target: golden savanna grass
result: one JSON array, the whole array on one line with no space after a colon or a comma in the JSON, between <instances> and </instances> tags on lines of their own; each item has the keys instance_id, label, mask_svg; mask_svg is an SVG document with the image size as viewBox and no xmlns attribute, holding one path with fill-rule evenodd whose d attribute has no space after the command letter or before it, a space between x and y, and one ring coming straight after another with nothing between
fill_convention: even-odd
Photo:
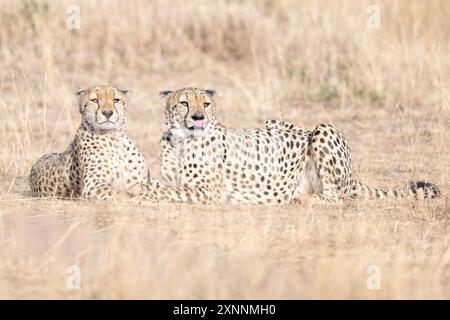
<instances>
[{"instance_id":1,"label":"golden savanna grass","mask_svg":"<svg viewBox=\"0 0 450 320\"><path fill-rule=\"evenodd\" d=\"M261 298L286 299L309 298L412 298L450 299L450 205L449 108L450 60L450 4L447 0L307 1L274 0L220 1L8 1L0 1L0 298L184 298ZM185 204L143 204L31 199L26 178L32 165L43 153L66 149L80 121L72 92L96 84L110 84L133 90L129 108L129 134L140 148L154 177L159 178L159 138L163 130L163 103L157 94L160 89L194 86L217 89L218 117L230 127L259 127L268 119L286 119L310 130L320 122L332 122L345 134L351 146L355 175L369 185L386 187L403 186L406 181L422 179L437 183L443 195L434 201L353 201L341 207L335 205L299 206L200 206ZM75 3L81 8L81 29L71 31L66 27L67 7ZM371 30L366 27L368 5L377 4L382 12L380 29ZM74 266L81 271L81 289L68 288ZM372 290L367 285L375 278L371 270L379 270L381 288Z\"/></svg>"}]
</instances>

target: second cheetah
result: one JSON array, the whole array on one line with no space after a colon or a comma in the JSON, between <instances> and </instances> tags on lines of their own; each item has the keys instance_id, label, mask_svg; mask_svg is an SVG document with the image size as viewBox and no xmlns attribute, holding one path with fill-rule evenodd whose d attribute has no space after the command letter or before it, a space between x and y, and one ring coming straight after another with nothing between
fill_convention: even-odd
<instances>
[{"instance_id":1,"label":"second cheetah","mask_svg":"<svg viewBox=\"0 0 450 320\"><path fill-rule=\"evenodd\" d=\"M412 183L404 190L386 190L368 187L353 177L350 150L345 138L334 126L327 124L319 124L313 131L305 130L287 122L273 120L267 122L264 128L254 129L234 129L225 127L218 122L215 115L214 90L204 90L193 88L187 88L174 91L163 91L162 95L167 98L165 109L167 131L162 136L161 188L147 191L146 197L154 201L188 201L197 202L271 204L294 203L308 197L329 202L340 201L347 198L423 197L432 198L439 196L439 190L435 185L425 182Z\"/></svg>"}]
</instances>

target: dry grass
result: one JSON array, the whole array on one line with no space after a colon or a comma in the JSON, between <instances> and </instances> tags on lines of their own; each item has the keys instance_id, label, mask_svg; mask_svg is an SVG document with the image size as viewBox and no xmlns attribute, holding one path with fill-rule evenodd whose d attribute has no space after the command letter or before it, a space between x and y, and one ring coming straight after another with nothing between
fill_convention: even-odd
<instances>
[{"instance_id":1,"label":"dry grass","mask_svg":"<svg viewBox=\"0 0 450 320\"><path fill-rule=\"evenodd\" d=\"M81 7L81 30L66 29L66 7L74 1L0 1L0 6L0 258L0 298L359 298L450 298L449 197L450 178L449 133L450 33L450 4L446 1L376 1L381 7L381 30L366 29L368 1L179 1L76 1ZM187 205L133 205L126 203L93 203L81 201L38 200L29 198L25 176L36 159L45 152L65 150L80 121L72 92L92 84L116 84L134 91L130 109L129 133L142 151L154 176L158 177L159 148L158 141L163 128L163 111L157 90L187 86L212 87L218 91L219 115L225 125L236 127L257 127L270 118L283 118L308 128L325 121L335 123L348 138L353 152L354 169L358 177L372 185L397 186L408 180L427 179L438 184L444 196L433 202L353 202L341 208L332 205L315 207L206 207ZM381 290L369 290L366 285L368 266L377 265L381 271ZM79 265L82 277L80 290L67 289L68 266Z\"/></svg>"}]
</instances>

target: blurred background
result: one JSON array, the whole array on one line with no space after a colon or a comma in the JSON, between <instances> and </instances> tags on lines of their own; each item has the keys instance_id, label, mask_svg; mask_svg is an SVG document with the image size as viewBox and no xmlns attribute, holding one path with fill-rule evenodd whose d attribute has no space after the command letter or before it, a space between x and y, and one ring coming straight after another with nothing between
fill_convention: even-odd
<instances>
[{"instance_id":1,"label":"blurred background","mask_svg":"<svg viewBox=\"0 0 450 320\"><path fill-rule=\"evenodd\" d=\"M446 0L338 0L272 0L77 1L0 0L0 297L167 298L449 298L450 270L449 232L450 140L449 84L450 80L450 2ZM134 91L129 106L128 131L147 161L152 177L159 178L159 139L164 129L163 104L158 90L192 86L217 89L217 114L224 125L231 127L261 127L267 119L284 119L311 130L320 122L334 123L347 138L351 147L355 175L369 185L384 187L402 186L405 181L421 179L437 183L444 196L428 203L402 202L358 203L342 208L196 208L166 205L144 209L123 204L94 204L72 201L28 199L27 176L32 165L43 153L66 150L81 120L73 92L98 84L109 84ZM83 291L66 290L66 266L76 263L83 271ZM369 264L378 264L383 272L383 291L371 291L366 288L366 271Z\"/></svg>"},{"instance_id":2,"label":"blurred background","mask_svg":"<svg viewBox=\"0 0 450 320\"><path fill-rule=\"evenodd\" d=\"M266 119L283 118L309 128L322 121L334 122L348 135L364 136L366 130L374 137L381 131L400 135L400 126L421 130L418 134L426 139L431 138L443 148L443 126L448 126L448 86L450 74L449 46L450 42L450 6L446 0L416 1L403 0L389 1L340 1L270 1L156 1L4 1L0 2L0 73L1 143L8 152L0 157L0 174L12 173L23 174L28 172L31 162L47 150L65 148L80 121L72 92L97 84L111 84L132 90L129 127L139 146L148 151L145 155L150 163L156 159L153 150L163 129L163 104L158 95L158 90L188 86L211 87L218 91L218 112L225 125L232 126L261 126ZM417 117L426 122L417 128L410 117ZM376 139L377 144L385 143L381 137ZM350 138L351 145L359 142Z\"/></svg>"}]
</instances>

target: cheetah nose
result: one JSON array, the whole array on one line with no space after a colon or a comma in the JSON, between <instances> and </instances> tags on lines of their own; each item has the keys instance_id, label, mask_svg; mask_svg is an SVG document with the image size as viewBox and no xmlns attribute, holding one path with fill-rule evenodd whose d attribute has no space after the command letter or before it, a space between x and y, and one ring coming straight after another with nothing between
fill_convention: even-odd
<instances>
[{"instance_id":1,"label":"cheetah nose","mask_svg":"<svg viewBox=\"0 0 450 320\"><path fill-rule=\"evenodd\" d=\"M204 118L204 114L200 112L197 112L192 115L192 119L196 121L199 120L203 120Z\"/></svg>"},{"instance_id":2,"label":"cheetah nose","mask_svg":"<svg viewBox=\"0 0 450 320\"><path fill-rule=\"evenodd\" d=\"M108 110L104 110L103 109L102 114L108 119L112 116L113 112L114 111Z\"/></svg>"}]
</instances>

